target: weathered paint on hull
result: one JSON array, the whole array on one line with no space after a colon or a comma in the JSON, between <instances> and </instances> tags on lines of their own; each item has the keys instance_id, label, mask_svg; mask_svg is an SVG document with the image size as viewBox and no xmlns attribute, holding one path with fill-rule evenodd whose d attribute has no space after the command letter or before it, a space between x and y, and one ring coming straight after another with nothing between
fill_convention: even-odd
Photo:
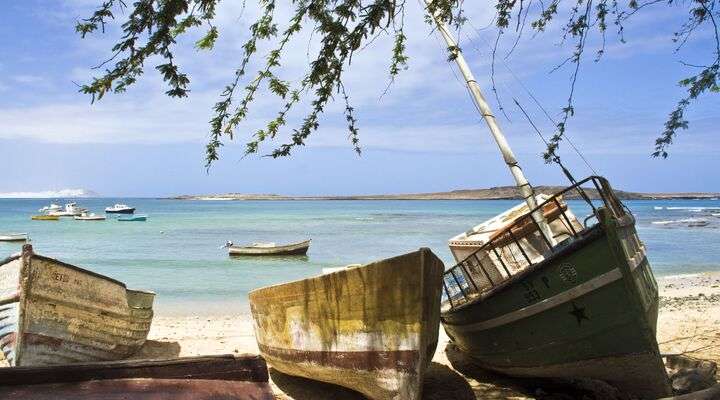
<instances>
[{"instance_id":1,"label":"weathered paint on hull","mask_svg":"<svg viewBox=\"0 0 720 400\"><path fill-rule=\"evenodd\" d=\"M4 322L0 327L0 347L11 366L35 366L123 359L136 352L145 342L153 315L152 306L154 293L129 290L122 283L59 261L33 254L31 246L24 246L22 255L0 265L0 319Z\"/></svg>"},{"instance_id":2,"label":"weathered paint on hull","mask_svg":"<svg viewBox=\"0 0 720 400\"><path fill-rule=\"evenodd\" d=\"M481 299L442 313L443 324L450 338L480 366L512 375L521 376L598 379L607 381L625 391L644 398L657 398L670 394L670 389L655 337L658 306L657 286L642 248L637 239L632 222L620 227L608 220L556 256Z\"/></svg>"},{"instance_id":3,"label":"weathered paint on hull","mask_svg":"<svg viewBox=\"0 0 720 400\"><path fill-rule=\"evenodd\" d=\"M331 383L347 387L362 393L372 399L420 399L425 370L435 351L438 337L439 309L443 263L428 249L421 249L412 253L308 279L256 290L249 294L256 335L261 353L272 366L283 373Z\"/></svg>"}]
</instances>

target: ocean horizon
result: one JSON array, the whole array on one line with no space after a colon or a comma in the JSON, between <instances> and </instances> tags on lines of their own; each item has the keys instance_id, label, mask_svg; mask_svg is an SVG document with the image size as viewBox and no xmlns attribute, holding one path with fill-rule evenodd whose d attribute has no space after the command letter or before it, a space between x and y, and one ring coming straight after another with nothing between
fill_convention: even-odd
<instances>
[{"instance_id":1,"label":"ocean horizon","mask_svg":"<svg viewBox=\"0 0 720 400\"><path fill-rule=\"evenodd\" d=\"M100 215L106 207L119 202L137 207L136 214L148 215L148 222L118 222L110 214L107 221L76 221L71 218L58 221L30 221L40 208L50 204L50 199L0 199L0 233L27 232L37 253L92 270L124 282L131 288L151 290L157 293L156 311L163 315L244 314L248 312L247 294L253 289L320 274L322 268L369 262L428 247L442 259L447 268L455 264L446 243L449 238L517 204L518 200L363 200L185 201L157 198L67 198ZM634 200L625 202L636 217L638 233L647 246L648 256L656 276L684 275L720 270L715 250L720 242L720 200ZM312 238L312 244L306 257L230 258L222 246L228 239L237 244L257 242L292 242ZM0 243L0 257L6 257L20 250L18 243ZM581 220L590 211L583 202L569 201L571 207ZM704 227L688 226L700 220L708 222Z\"/></svg>"}]
</instances>

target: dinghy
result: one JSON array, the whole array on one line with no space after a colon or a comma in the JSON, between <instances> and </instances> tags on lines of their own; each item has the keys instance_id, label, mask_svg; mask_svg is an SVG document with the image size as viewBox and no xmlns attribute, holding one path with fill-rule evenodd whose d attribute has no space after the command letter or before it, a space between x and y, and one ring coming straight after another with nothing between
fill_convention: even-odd
<instances>
[{"instance_id":1,"label":"dinghy","mask_svg":"<svg viewBox=\"0 0 720 400\"><path fill-rule=\"evenodd\" d=\"M124 359L135 353L145 342L153 315L152 308L154 293L127 289L123 283L87 270L50 258L35 254L31 245L24 245L21 253L0 262L0 318L3 322L0 328L0 346L10 366L40 366Z\"/></svg>"},{"instance_id":2,"label":"dinghy","mask_svg":"<svg viewBox=\"0 0 720 400\"><path fill-rule=\"evenodd\" d=\"M106 216L97 215L94 213L87 214L89 213L84 212L79 216L74 216L75 221L76 220L83 221L102 221L106 220Z\"/></svg>"},{"instance_id":3,"label":"dinghy","mask_svg":"<svg viewBox=\"0 0 720 400\"><path fill-rule=\"evenodd\" d=\"M11 233L9 234L0 234L0 242L26 242L28 239L28 234L26 233Z\"/></svg>"},{"instance_id":4,"label":"dinghy","mask_svg":"<svg viewBox=\"0 0 720 400\"><path fill-rule=\"evenodd\" d=\"M136 215L134 216L129 216L119 217L118 216L117 221L126 222L143 222L147 220L147 216L143 215Z\"/></svg>"},{"instance_id":5,"label":"dinghy","mask_svg":"<svg viewBox=\"0 0 720 400\"><path fill-rule=\"evenodd\" d=\"M117 361L46 367L26 367L0 368L0 398L14 399L53 400L93 400L104 399L165 400L215 400L219 399L238 400L272 400L273 396L268 381L268 373L265 361L257 355L224 355L218 356L189 357L173 359Z\"/></svg>"},{"instance_id":6,"label":"dinghy","mask_svg":"<svg viewBox=\"0 0 720 400\"><path fill-rule=\"evenodd\" d=\"M278 245L274 243L254 243L251 245L243 246L229 245L228 248L229 255L234 256L257 256L280 255L303 255L307 253L311 240L309 239L304 241L282 245Z\"/></svg>"},{"instance_id":7,"label":"dinghy","mask_svg":"<svg viewBox=\"0 0 720 400\"><path fill-rule=\"evenodd\" d=\"M55 215L36 215L31 217L31 220L48 221L57 221L59 220L59 216Z\"/></svg>"},{"instance_id":8,"label":"dinghy","mask_svg":"<svg viewBox=\"0 0 720 400\"><path fill-rule=\"evenodd\" d=\"M414 252L360 266L345 268L329 274L254 290L249 295L257 342L261 353L272 367L283 373L344 386L361 393L371 399L403 399L416 400L421 398L424 373L433 356L437 345L442 274L444 270L443 263L428 249L421 249Z\"/></svg>"},{"instance_id":9,"label":"dinghy","mask_svg":"<svg viewBox=\"0 0 720 400\"><path fill-rule=\"evenodd\" d=\"M455 345L481 367L514 376L560 378L588 378L606 381L628 394L642 398L654 399L672 394L669 383L655 337L658 309L658 288L648 261L644 245L637 235L634 217L620 201L605 178L593 176L577 183L553 151L551 160L559 165L572 184L552 196L537 195L525 176L445 21L433 15L437 26L464 77L473 100L489 128L525 202L451 239L449 245L458 263L444 274L441 319L446 332ZM580 221L564 199L572 195L582 200L576 205L591 214Z\"/></svg>"}]
</instances>

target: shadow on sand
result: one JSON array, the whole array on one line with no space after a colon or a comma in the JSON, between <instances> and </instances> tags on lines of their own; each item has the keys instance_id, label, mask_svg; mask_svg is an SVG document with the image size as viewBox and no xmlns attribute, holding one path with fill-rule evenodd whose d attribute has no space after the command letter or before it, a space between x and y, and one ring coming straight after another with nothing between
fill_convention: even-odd
<instances>
[{"instance_id":1,"label":"shadow on sand","mask_svg":"<svg viewBox=\"0 0 720 400\"><path fill-rule=\"evenodd\" d=\"M132 356L131 359L155 359L176 358L180 355L181 347L178 342L170 342L151 340L147 340L137 353Z\"/></svg>"},{"instance_id":2,"label":"shadow on sand","mask_svg":"<svg viewBox=\"0 0 720 400\"><path fill-rule=\"evenodd\" d=\"M502 375L480 368L475 364L453 344L447 344L445 351L448 360L454 369L469 378L473 393L476 399L510 399L565 400L581 399L586 400L631 400L632 397L621 393L614 387L600 381L584 379L547 379L515 378Z\"/></svg>"}]
</instances>

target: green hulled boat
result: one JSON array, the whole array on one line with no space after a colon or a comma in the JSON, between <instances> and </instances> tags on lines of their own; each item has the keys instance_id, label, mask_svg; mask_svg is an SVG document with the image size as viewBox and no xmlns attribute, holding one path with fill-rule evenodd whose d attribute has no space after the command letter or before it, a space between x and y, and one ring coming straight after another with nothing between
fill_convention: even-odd
<instances>
[{"instance_id":1,"label":"green hulled boat","mask_svg":"<svg viewBox=\"0 0 720 400\"><path fill-rule=\"evenodd\" d=\"M590 177L578 183L564 167L551 147L551 160L559 164L571 182L571 186L551 196L536 194L524 175L486 100L445 20L431 13L466 83L472 98L497 145L523 199L523 203L452 239L450 246L458 264L445 273L441 321L450 339L480 366L514 376L566 378L587 378L603 380L635 396L653 399L671 394L670 388L655 336L658 311L658 289L645 254L645 249L636 232L634 217L619 200L606 180L600 177ZM563 198L575 197L584 202L591 214L580 221ZM424 0L429 7L433 0Z\"/></svg>"},{"instance_id":2,"label":"green hulled boat","mask_svg":"<svg viewBox=\"0 0 720 400\"><path fill-rule=\"evenodd\" d=\"M552 235L548 238L534 221L528 207L519 207L524 213L506 213L452 239L449 243L454 254L465 258L444 274L445 292L441 320L448 335L456 345L482 367L515 376L566 378L589 378L603 380L628 393L644 398L653 399L670 394L670 387L655 337L658 311L658 290L644 248L635 231L633 217L616 197L605 178L591 177L549 198L540 205ZM569 209L561 195L576 192L584 182L598 187L593 193L581 192L588 198L599 192L600 201L586 201L593 213L582 224Z\"/></svg>"}]
</instances>

